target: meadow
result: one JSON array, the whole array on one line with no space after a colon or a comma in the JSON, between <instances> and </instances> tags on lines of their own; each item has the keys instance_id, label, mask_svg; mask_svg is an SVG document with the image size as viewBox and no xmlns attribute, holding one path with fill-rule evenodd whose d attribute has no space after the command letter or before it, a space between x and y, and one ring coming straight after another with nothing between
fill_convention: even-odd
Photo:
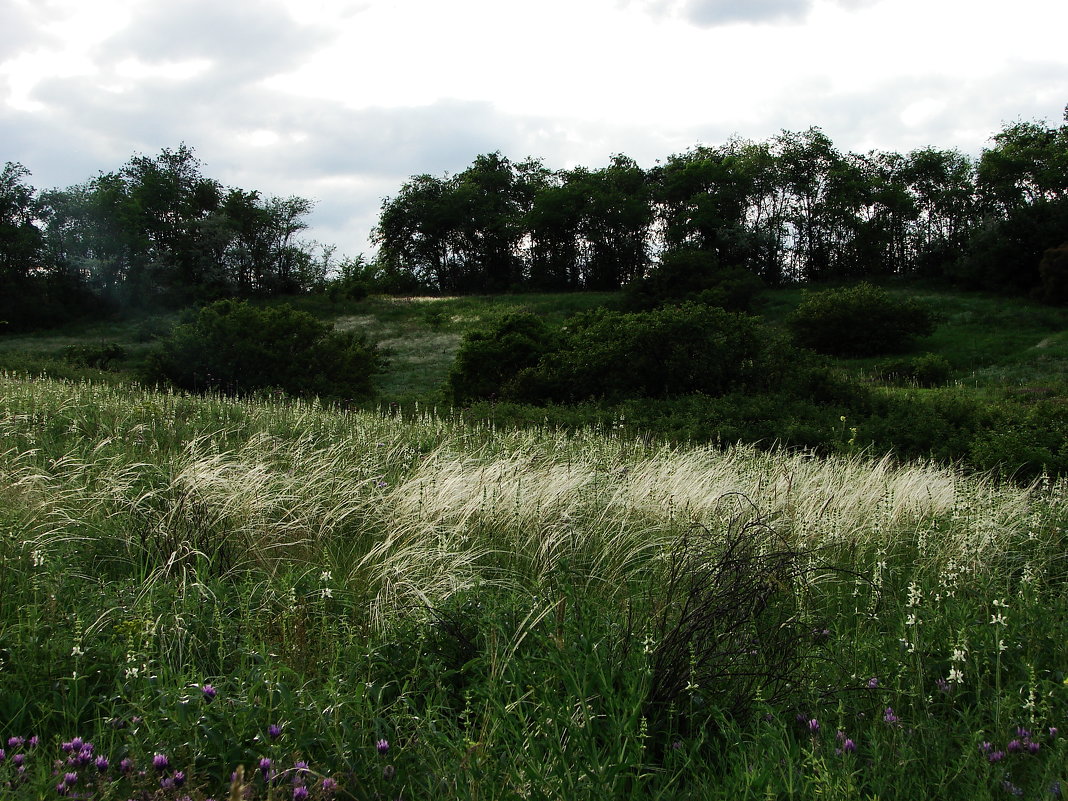
<instances>
[{"instance_id":1,"label":"meadow","mask_svg":"<svg viewBox=\"0 0 1068 801\"><path fill-rule=\"evenodd\" d=\"M360 412L291 399L228 399L7 372L0 377L0 782L4 797L125 799L526 798L1058 798L1068 774L1068 598L1064 595L1068 480L1044 476L1027 484L950 466L848 453L819 457L796 450L663 443L628 431L498 426L412 405Z\"/></svg>"}]
</instances>

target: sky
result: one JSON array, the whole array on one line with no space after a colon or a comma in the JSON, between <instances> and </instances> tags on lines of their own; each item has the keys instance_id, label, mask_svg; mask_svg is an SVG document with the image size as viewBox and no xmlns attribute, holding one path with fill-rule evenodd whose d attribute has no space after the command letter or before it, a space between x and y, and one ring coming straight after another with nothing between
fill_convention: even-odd
<instances>
[{"instance_id":1,"label":"sky","mask_svg":"<svg viewBox=\"0 0 1068 801\"><path fill-rule=\"evenodd\" d=\"M781 131L820 126L842 151L956 148L975 157L1003 125L1022 119L1060 124L1068 98L1068 3L1045 0L485 0L0 0L0 162L19 162L33 173L28 181L39 189L71 186L120 167L134 155L154 155L183 143L193 148L208 178L270 196L298 195L315 201L305 238L337 246L339 255L373 254L369 237L382 204L412 175L459 173L481 153L499 151L513 160L537 156L551 169L604 166L618 152L646 167L699 144L718 145L735 136L763 142Z\"/></svg>"}]
</instances>

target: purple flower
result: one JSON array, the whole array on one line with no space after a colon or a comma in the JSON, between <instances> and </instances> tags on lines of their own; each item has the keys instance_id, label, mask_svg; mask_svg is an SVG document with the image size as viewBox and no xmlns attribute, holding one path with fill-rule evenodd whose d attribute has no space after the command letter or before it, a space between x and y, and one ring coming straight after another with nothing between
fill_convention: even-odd
<instances>
[{"instance_id":1,"label":"purple flower","mask_svg":"<svg viewBox=\"0 0 1068 801\"><path fill-rule=\"evenodd\" d=\"M868 689L876 689L879 685L879 681L877 677L872 677L867 681L866 685Z\"/></svg>"},{"instance_id":2,"label":"purple flower","mask_svg":"<svg viewBox=\"0 0 1068 801\"><path fill-rule=\"evenodd\" d=\"M305 786L297 786L293 788L292 797L293 801L306 801L309 797L309 792Z\"/></svg>"},{"instance_id":3,"label":"purple flower","mask_svg":"<svg viewBox=\"0 0 1068 801\"><path fill-rule=\"evenodd\" d=\"M133 760L127 757L120 760L119 767L120 773L125 774L123 775L130 773L132 770L134 765Z\"/></svg>"},{"instance_id":4,"label":"purple flower","mask_svg":"<svg viewBox=\"0 0 1068 801\"><path fill-rule=\"evenodd\" d=\"M1041 748L1040 743L1032 741L1027 744L1027 749L1029 753L1033 754L1037 754Z\"/></svg>"},{"instance_id":5,"label":"purple flower","mask_svg":"<svg viewBox=\"0 0 1068 801\"><path fill-rule=\"evenodd\" d=\"M70 742L71 750L80 751L84 747L85 743L83 739L79 737L74 737Z\"/></svg>"},{"instance_id":6,"label":"purple flower","mask_svg":"<svg viewBox=\"0 0 1068 801\"><path fill-rule=\"evenodd\" d=\"M1018 752L1022 750L1023 746L1022 742L1018 739L1012 739L1007 745L1006 750L1011 753Z\"/></svg>"},{"instance_id":7,"label":"purple flower","mask_svg":"<svg viewBox=\"0 0 1068 801\"><path fill-rule=\"evenodd\" d=\"M809 731L814 734L820 730L820 725L817 719L813 718L808 720L806 725Z\"/></svg>"},{"instance_id":8,"label":"purple flower","mask_svg":"<svg viewBox=\"0 0 1068 801\"><path fill-rule=\"evenodd\" d=\"M951 690L951 686L947 680L941 677L939 677L935 682L937 688L940 692L944 694L948 694Z\"/></svg>"},{"instance_id":9,"label":"purple flower","mask_svg":"<svg viewBox=\"0 0 1068 801\"><path fill-rule=\"evenodd\" d=\"M854 741L850 738L846 738L842 745L842 750L847 753L852 753L856 751L856 745Z\"/></svg>"},{"instance_id":10,"label":"purple flower","mask_svg":"<svg viewBox=\"0 0 1068 801\"><path fill-rule=\"evenodd\" d=\"M900 719L894 712L894 710L890 707L886 707L883 718L886 723L892 725L898 723Z\"/></svg>"},{"instance_id":11,"label":"purple flower","mask_svg":"<svg viewBox=\"0 0 1068 801\"><path fill-rule=\"evenodd\" d=\"M989 762L994 763L999 762L1003 760L1005 756L1005 752L1000 750L989 753L987 757Z\"/></svg>"},{"instance_id":12,"label":"purple flower","mask_svg":"<svg viewBox=\"0 0 1068 801\"><path fill-rule=\"evenodd\" d=\"M37 735L32 735L29 739L28 744L31 748L37 746L39 742L39 739Z\"/></svg>"},{"instance_id":13,"label":"purple flower","mask_svg":"<svg viewBox=\"0 0 1068 801\"><path fill-rule=\"evenodd\" d=\"M1052 739L1056 737L1058 733L1058 729L1055 727L1050 726L1048 732L1049 730L1049 735Z\"/></svg>"},{"instance_id":14,"label":"purple flower","mask_svg":"<svg viewBox=\"0 0 1068 801\"><path fill-rule=\"evenodd\" d=\"M79 776L76 772L67 772L64 776L63 782L69 786L77 784Z\"/></svg>"},{"instance_id":15,"label":"purple flower","mask_svg":"<svg viewBox=\"0 0 1068 801\"><path fill-rule=\"evenodd\" d=\"M158 753L153 756L153 767L160 772L167 770L170 764L169 759L165 754Z\"/></svg>"},{"instance_id":16,"label":"purple flower","mask_svg":"<svg viewBox=\"0 0 1068 801\"><path fill-rule=\"evenodd\" d=\"M176 771L173 775L172 779L173 779L174 786L179 788L183 786L185 782L186 778L184 771Z\"/></svg>"},{"instance_id":17,"label":"purple flower","mask_svg":"<svg viewBox=\"0 0 1068 801\"><path fill-rule=\"evenodd\" d=\"M983 741L979 746L979 750L984 754L989 754L992 750L993 747L991 743L987 741Z\"/></svg>"},{"instance_id":18,"label":"purple flower","mask_svg":"<svg viewBox=\"0 0 1068 801\"><path fill-rule=\"evenodd\" d=\"M164 776L159 780L159 784L161 788L166 790L174 787L174 779L168 776Z\"/></svg>"},{"instance_id":19,"label":"purple flower","mask_svg":"<svg viewBox=\"0 0 1068 801\"><path fill-rule=\"evenodd\" d=\"M330 777L324 777L321 782L321 787L324 793L332 793L338 786L337 781Z\"/></svg>"},{"instance_id":20,"label":"purple flower","mask_svg":"<svg viewBox=\"0 0 1068 801\"><path fill-rule=\"evenodd\" d=\"M206 683L201 688L204 699L209 702L213 700L218 693L211 683Z\"/></svg>"},{"instance_id":21,"label":"purple flower","mask_svg":"<svg viewBox=\"0 0 1068 801\"><path fill-rule=\"evenodd\" d=\"M101 773L105 773L108 769L109 765L109 761L106 756L100 755L102 756L97 757L94 763L97 770Z\"/></svg>"},{"instance_id":22,"label":"purple flower","mask_svg":"<svg viewBox=\"0 0 1068 801\"><path fill-rule=\"evenodd\" d=\"M8 748L16 749L22 746L25 742L23 737L18 736L13 736L8 739L7 744Z\"/></svg>"},{"instance_id":23,"label":"purple flower","mask_svg":"<svg viewBox=\"0 0 1068 801\"><path fill-rule=\"evenodd\" d=\"M1029 739L1031 736L1031 732L1027 729L1023 727L1017 727L1016 732L1019 737L1025 739Z\"/></svg>"},{"instance_id":24,"label":"purple flower","mask_svg":"<svg viewBox=\"0 0 1068 801\"><path fill-rule=\"evenodd\" d=\"M379 739L376 743L376 749L380 755L384 755L388 753L390 747L389 742L385 739Z\"/></svg>"},{"instance_id":25,"label":"purple flower","mask_svg":"<svg viewBox=\"0 0 1068 801\"><path fill-rule=\"evenodd\" d=\"M282 729L280 725L274 724L268 725L268 734L271 739L277 739L282 734Z\"/></svg>"},{"instance_id":26,"label":"purple flower","mask_svg":"<svg viewBox=\"0 0 1068 801\"><path fill-rule=\"evenodd\" d=\"M12 758L12 762L17 768L21 768L24 764L25 760L25 754L21 753L17 753Z\"/></svg>"},{"instance_id":27,"label":"purple flower","mask_svg":"<svg viewBox=\"0 0 1068 801\"><path fill-rule=\"evenodd\" d=\"M272 761L269 757L264 757L259 760L259 768L263 776L265 781L269 781L271 776L271 771Z\"/></svg>"},{"instance_id":28,"label":"purple flower","mask_svg":"<svg viewBox=\"0 0 1068 801\"><path fill-rule=\"evenodd\" d=\"M6 756L4 749L0 748L0 763L1 763L5 760Z\"/></svg>"}]
</instances>

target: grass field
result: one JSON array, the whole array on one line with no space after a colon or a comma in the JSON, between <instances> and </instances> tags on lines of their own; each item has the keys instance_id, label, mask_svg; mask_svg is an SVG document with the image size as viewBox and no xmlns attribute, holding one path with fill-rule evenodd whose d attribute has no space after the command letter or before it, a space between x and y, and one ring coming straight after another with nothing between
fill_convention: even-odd
<instances>
[{"instance_id":1,"label":"grass field","mask_svg":"<svg viewBox=\"0 0 1068 801\"><path fill-rule=\"evenodd\" d=\"M586 431L496 429L436 415L337 411L306 402L253 402L6 375L0 381L0 788L13 798L509 798L1057 798L1067 777L1068 601L1064 595L1068 486L1064 479L1020 486L931 465L735 448L677 447Z\"/></svg>"}]
</instances>

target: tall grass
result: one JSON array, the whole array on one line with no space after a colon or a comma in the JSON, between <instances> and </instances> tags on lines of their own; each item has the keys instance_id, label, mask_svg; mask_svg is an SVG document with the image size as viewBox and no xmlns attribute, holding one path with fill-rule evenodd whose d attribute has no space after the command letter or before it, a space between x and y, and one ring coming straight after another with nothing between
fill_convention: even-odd
<instances>
[{"instance_id":1,"label":"tall grass","mask_svg":"<svg viewBox=\"0 0 1068 801\"><path fill-rule=\"evenodd\" d=\"M319 795L475 797L909 797L1048 793L1068 765L1061 739L1047 730L1065 724L1068 607L1062 591L1068 483L1048 480L1024 487L928 464L730 448L681 448L582 431L502 430L427 413L342 412L305 401L254 402L3 375L0 386L0 731L5 738L37 733L52 751L76 733L142 764L164 750L194 777L181 788L164 785L173 772L121 777L109 768L93 781L99 796L148 788L164 797L224 795L232 768L245 764L253 794L300 798L297 786ZM264 759L310 762L321 778L275 780L255 767ZM55 775L18 778L10 761L0 761L0 784L55 791Z\"/></svg>"}]
</instances>

